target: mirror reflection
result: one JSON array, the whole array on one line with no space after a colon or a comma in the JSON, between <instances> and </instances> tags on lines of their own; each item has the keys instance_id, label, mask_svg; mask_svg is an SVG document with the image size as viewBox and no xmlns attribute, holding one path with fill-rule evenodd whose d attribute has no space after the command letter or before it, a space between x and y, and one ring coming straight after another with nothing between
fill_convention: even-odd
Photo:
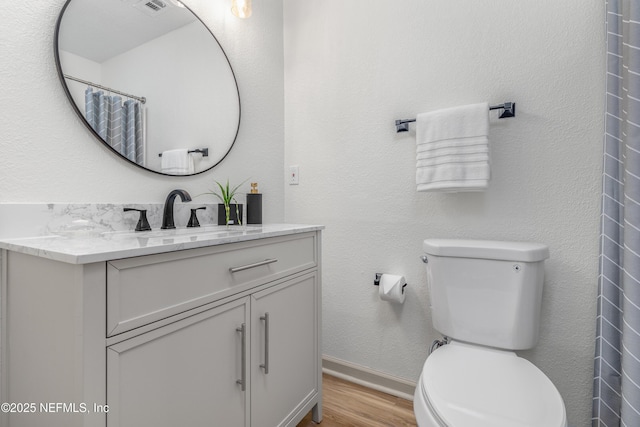
<instances>
[{"instance_id":1,"label":"mirror reflection","mask_svg":"<svg viewBox=\"0 0 640 427\"><path fill-rule=\"evenodd\" d=\"M177 0L68 0L60 14L57 27L56 50L58 70L66 92L75 109L95 136L117 154L137 165L154 172L170 175L189 175L206 171L220 162L232 148L239 128L240 104L236 80L226 55L213 35L194 13Z\"/></svg>"}]
</instances>

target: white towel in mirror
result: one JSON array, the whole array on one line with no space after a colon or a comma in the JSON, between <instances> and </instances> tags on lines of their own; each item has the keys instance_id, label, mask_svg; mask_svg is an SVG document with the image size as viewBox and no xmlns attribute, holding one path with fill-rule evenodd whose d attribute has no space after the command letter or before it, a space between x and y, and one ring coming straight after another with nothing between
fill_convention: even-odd
<instances>
[{"instance_id":1,"label":"white towel in mirror","mask_svg":"<svg viewBox=\"0 0 640 427\"><path fill-rule=\"evenodd\" d=\"M194 161L191 155L189 154L187 149L176 149L174 150L163 151L161 159L161 172L164 173L174 175L186 175L195 173L195 168Z\"/></svg>"}]
</instances>

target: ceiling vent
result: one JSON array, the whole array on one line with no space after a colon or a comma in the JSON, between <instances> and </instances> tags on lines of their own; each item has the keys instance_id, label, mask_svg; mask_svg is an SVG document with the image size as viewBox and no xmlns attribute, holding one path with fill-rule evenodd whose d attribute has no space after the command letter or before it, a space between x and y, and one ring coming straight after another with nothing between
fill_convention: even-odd
<instances>
[{"instance_id":1,"label":"ceiling vent","mask_svg":"<svg viewBox=\"0 0 640 427\"><path fill-rule=\"evenodd\" d=\"M145 5L154 11L157 12L161 10L167 6L166 4L159 0L154 0L147 2Z\"/></svg>"},{"instance_id":2,"label":"ceiling vent","mask_svg":"<svg viewBox=\"0 0 640 427\"><path fill-rule=\"evenodd\" d=\"M134 5L134 7L139 10L150 16L156 16L161 13L165 12L167 9L167 3L163 0L143 0Z\"/></svg>"}]
</instances>

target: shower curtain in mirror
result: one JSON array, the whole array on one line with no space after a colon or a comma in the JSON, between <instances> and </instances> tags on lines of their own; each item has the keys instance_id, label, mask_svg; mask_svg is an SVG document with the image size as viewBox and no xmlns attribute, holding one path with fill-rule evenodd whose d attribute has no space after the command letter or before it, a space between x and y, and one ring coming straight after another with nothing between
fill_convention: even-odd
<instances>
[{"instance_id":1,"label":"shower curtain in mirror","mask_svg":"<svg viewBox=\"0 0 640 427\"><path fill-rule=\"evenodd\" d=\"M123 102L121 96L106 96L102 91L94 92L92 87L88 87L85 92L85 112L87 121L98 134L105 141L115 150L128 159L140 165L144 165L144 112L141 103L130 99Z\"/></svg>"},{"instance_id":2,"label":"shower curtain in mirror","mask_svg":"<svg viewBox=\"0 0 640 427\"><path fill-rule=\"evenodd\" d=\"M640 426L640 0L607 0L606 4L607 60L606 102L601 237L600 271L598 287L598 305L596 347L594 370L593 410L592 427Z\"/></svg>"}]
</instances>

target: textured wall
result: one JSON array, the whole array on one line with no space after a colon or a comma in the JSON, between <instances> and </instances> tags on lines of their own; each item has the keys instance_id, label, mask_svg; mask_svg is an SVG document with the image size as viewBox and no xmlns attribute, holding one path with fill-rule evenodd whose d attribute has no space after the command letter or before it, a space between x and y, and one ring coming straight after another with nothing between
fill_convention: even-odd
<instances>
[{"instance_id":1,"label":"textured wall","mask_svg":"<svg viewBox=\"0 0 640 427\"><path fill-rule=\"evenodd\" d=\"M599 207L604 87L604 3L596 0L493 2L447 1L285 0L285 165L300 165L300 186L285 186L285 220L326 224L323 241L324 281L324 354L416 381L432 340L439 336L431 327L426 275L419 259L422 239L430 237L473 238L538 241L550 245L539 346L521 354L541 368L555 382L566 403L571 426L589 425L599 227ZM396 135L393 121L425 111L481 101L493 103L517 101L517 118L498 120L493 112L490 127L492 182L485 193L433 194L415 192L415 131ZM409 284L407 301L401 308L380 301L372 284L375 271L404 274Z\"/></svg>"},{"instance_id":2,"label":"textured wall","mask_svg":"<svg viewBox=\"0 0 640 427\"><path fill-rule=\"evenodd\" d=\"M241 128L235 146L224 162L212 171L193 177L165 177L142 170L123 161L94 139L74 113L65 96L56 74L53 53L53 38L56 19L64 0L45 2L13 2L4 6L0 30L0 49L3 59L0 69L0 87L2 91L0 147L0 203L71 202L137 203L162 202L172 188L186 188L193 196L213 187L213 180L227 180L238 183L248 178L258 181L264 196L265 221L283 221L283 140L284 136L282 14L282 0L265 0L256 5L254 17L246 21L235 18L230 12L230 1L185 0L186 4L196 12L215 34L228 55L239 83L242 112ZM242 189L249 191L249 182ZM214 201L204 197L199 200Z\"/></svg>"},{"instance_id":3,"label":"textured wall","mask_svg":"<svg viewBox=\"0 0 640 427\"><path fill-rule=\"evenodd\" d=\"M72 112L56 77L52 49L53 28L63 0L47 2L14 2L4 8L0 34L2 102L0 106L0 202L101 202L112 203L161 202L169 190L182 186L195 195L211 187L211 179L258 179L265 194L265 220L324 223L324 352L330 355L415 381L435 333L430 326L424 269L418 258L423 237L460 237L542 241L550 245L540 345L522 354L543 369L560 389L568 408L571 425L588 425L590 400L597 252L603 88L603 6L600 1L555 1L429 2L415 0L285 1L285 57L283 86L282 11L281 0L255 1L253 18L243 22L228 15L229 2L220 0L185 0L218 36L234 67L242 98L242 124L236 145L226 161L212 172L189 178L170 178L148 173L125 163L95 141ZM493 178L490 190L482 194L417 194L414 189L414 132L396 135L392 120L429 110L485 100L490 102L517 101L518 118L491 122ZM409 297L402 308L379 302L371 282L376 271L403 273L409 281ZM284 165L300 164L301 185L283 188L283 140L286 132ZM287 106L283 119L283 87Z\"/></svg>"}]
</instances>

